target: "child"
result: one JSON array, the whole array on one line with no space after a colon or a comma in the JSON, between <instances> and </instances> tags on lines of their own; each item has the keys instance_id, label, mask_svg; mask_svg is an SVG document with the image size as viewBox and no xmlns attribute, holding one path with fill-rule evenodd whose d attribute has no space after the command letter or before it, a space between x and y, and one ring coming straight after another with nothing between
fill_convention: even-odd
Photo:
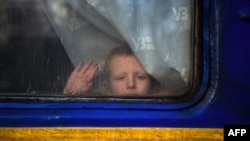
<instances>
[{"instance_id":1,"label":"child","mask_svg":"<svg viewBox=\"0 0 250 141\"><path fill-rule=\"evenodd\" d=\"M158 83L149 75L147 73L131 50L127 45L117 47L112 50L107 57L104 70L104 83L105 92L108 94L116 95L116 96L145 95L155 92L158 87ZM79 94L83 94L87 92L91 89L92 84L92 80L98 69L98 64L92 61L88 61L83 67L83 63L80 63L72 73L70 77L64 90L64 93Z\"/></svg>"}]
</instances>

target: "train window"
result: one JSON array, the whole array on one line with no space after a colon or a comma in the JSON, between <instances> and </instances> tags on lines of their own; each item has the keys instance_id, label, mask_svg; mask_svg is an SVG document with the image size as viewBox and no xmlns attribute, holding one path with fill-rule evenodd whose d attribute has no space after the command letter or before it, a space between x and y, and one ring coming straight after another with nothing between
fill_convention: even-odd
<instances>
[{"instance_id":1,"label":"train window","mask_svg":"<svg viewBox=\"0 0 250 141\"><path fill-rule=\"evenodd\" d=\"M200 78L197 74L200 74L199 55L200 48L197 42L198 21L196 0L154 0L150 1L140 0L114 0L108 1L94 0L7 0L5 1L0 1L0 69L0 91L1 95L46 96L64 96L68 97L72 96L83 97L148 97L155 98L164 97L181 101L194 95Z\"/></svg>"}]
</instances>

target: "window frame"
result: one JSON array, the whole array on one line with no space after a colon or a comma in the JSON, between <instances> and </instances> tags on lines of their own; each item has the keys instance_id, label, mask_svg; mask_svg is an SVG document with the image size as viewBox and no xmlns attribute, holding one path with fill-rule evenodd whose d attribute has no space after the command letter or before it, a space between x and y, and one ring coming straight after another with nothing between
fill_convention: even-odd
<instances>
[{"instance_id":1,"label":"window frame","mask_svg":"<svg viewBox=\"0 0 250 141\"><path fill-rule=\"evenodd\" d=\"M202 105L207 105L208 101L214 94L212 91L206 93L209 81L210 61L209 53L211 55L208 36L210 36L209 24L206 18L209 14L209 2L207 1L202 2L198 0L194 0L195 18L193 22L195 27L191 27L194 29L193 34L193 61L193 84L187 96L176 102L176 97L162 97L158 98L152 97L138 97L134 98L126 97L90 97L68 96L64 95L60 96L46 96L46 94L37 96L31 96L19 94L7 94L1 93L0 100L1 105L0 109L5 109L9 110L11 109L34 110L38 109L52 111L58 109L76 110L81 114L75 118L96 118L97 115L104 119L113 118L123 118L122 116L126 118L136 118L140 112L145 113L139 117L142 118L161 118L165 117L178 118L183 118L192 115L190 112L197 113L193 110L202 107L197 107L189 108L189 112L185 111L185 114L180 114L181 109L191 107L198 102ZM84 115L82 114L91 109L90 115ZM59 116L67 118L68 112L67 112ZM109 114L111 112L113 114L107 115L101 115L100 111ZM118 113L122 112L122 115L113 113L114 110ZM11 113L6 116L16 115L16 113ZM131 115L130 111L138 112ZM150 114L154 115L153 117L149 117ZM217 54L212 52L212 56ZM164 111L163 113L159 113L159 111ZM214 67L218 64L214 63ZM32 116L36 118L36 114ZM50 111L48 114L51 115ZM26 113L23 114L27 116Z\"/></svg>"}]
</instances>

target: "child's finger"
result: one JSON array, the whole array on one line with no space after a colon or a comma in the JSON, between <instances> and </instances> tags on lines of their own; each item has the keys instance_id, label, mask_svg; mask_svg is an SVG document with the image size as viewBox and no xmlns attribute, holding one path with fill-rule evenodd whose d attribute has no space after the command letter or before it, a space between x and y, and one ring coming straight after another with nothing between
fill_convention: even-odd
<instances>
[{"instance_id":1,"label":"child's finger","mask_svg":"<svg viewBox=\"0 0 250 141\"><path fill-rule=\"evenodd\" d=\"M81 69L83 65L83 64L82 60L77 66L74 71L79 72Z\"/></svg>"},{"instance_id":2,"label":"child's finger","mask_svg":"<svg viewBox=\"0 0 250 141\"><path fill-rule=\"evenodd\" d=\"M87 76L91 73L93 72L93 71L96 67L96 63L92 61L92 62L86 70L85 69L84 75Z\"/></svg>"},{"instance_id":3,"label":"child's finger","mask_svg":"<svg viewBox=\"0 0 250 141\"><path fill-rule=\"evenodd\" d=\"M85 76L86 80L87 81L91 81L98 70L98 66L97 63L94 63L88 70L85 74L86 78Z\"/></svg>"},{"instance_id":4,"label":"child's finger","mask_svg":"<svg viewBox=\"0 0 250 141\"><path fill-rule=\"evenodd\" d=\"M93 64L93 60L92 62L91 60L87 62L84 66L81 71L82 74L86 73L87 70L88 72L88 70L91 66Z\"/></svg>"}]
</instances>

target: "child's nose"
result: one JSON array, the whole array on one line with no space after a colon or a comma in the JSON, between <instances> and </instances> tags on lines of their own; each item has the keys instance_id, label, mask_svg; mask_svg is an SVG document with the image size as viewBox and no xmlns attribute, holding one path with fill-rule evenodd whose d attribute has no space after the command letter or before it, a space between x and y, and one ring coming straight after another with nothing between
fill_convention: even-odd
<instances>
[{"instance_id":1,"label":"child's nose","mask_svg":"<svg viewBox=\"0 0 250 141\"><path fill-rule=\"evenodd\" d=\"M136 88L136 84L135 79L132 75L128 77L127 82L127 88L130 89Z\"/></svg>"}]
</instances>

